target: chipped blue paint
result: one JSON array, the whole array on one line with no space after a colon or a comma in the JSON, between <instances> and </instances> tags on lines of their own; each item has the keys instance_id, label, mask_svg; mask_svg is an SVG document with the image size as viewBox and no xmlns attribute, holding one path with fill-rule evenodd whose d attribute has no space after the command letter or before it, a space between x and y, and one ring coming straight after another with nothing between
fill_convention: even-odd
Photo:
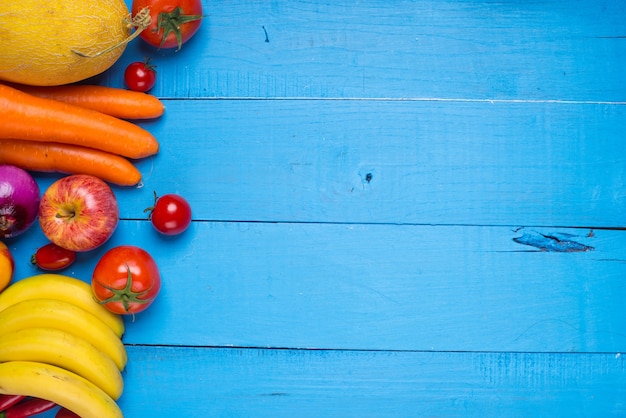
<instances>
[{"instance_id":1,"label":"chipped blue paint","mask_svg":"<svg viewBox=\"0 0 626 418\"><path fill-rule=\"evenodd\" d=\"M521 236L513 238L514 241L520 244L535 247L541 251L554 252L585 252L594 250L594 248L573 240L575 236L571 234L544 234L535 232L529 233L525 232Z\"/></svg>"}]
</instances>

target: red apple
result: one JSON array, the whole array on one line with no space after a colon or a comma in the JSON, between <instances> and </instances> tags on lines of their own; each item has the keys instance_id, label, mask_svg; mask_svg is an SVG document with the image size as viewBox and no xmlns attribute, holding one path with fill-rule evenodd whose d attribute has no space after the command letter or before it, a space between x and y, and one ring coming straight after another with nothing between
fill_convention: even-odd
<instances>
[{"instance_id":1,"label":"red apple","mask_svg":"<svg viewBox=\"0 0 626 418\"><path fill-rule=\"evenodd\" d=\"M119 218L119 209L115 195L111 189L103 180L91 175L76 174L62 178L53 183L43 194L39 208L39 222L44 235L52 242L59 246L72 251L81 252L87 251L97 248L108 240L116 229Z\"/></svg>"}]
</instances>

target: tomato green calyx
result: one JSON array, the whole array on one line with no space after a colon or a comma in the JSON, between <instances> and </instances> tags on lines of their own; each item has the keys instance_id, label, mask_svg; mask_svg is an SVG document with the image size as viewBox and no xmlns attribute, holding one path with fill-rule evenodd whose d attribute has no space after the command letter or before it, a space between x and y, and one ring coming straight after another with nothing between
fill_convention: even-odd
<instances>
[{"instance_id":1,"label":"tomato green calyx","mask_svg":"<svg viewBox=\"0 0 626 418\"><path fill-rule=\"evenodd\" d=\"M101 283L99 283L102 287L113 293L112 296L99 302L102 305L113 302L117 302L121 303L127 313L130 308L130 304L134 302L140 304L148 303L150 301L140 298L149 293L150 289L140 292L136 292L131 289L133 280L132 274L129 266L126 263L127 277L126 286L122 289L116 289L105 285Z\"/></svg>"},{"instance_id":2,"label":"tomato green calyx","mask_svg":"<svg viewBox=\"0 0 626 418\"><path fill-rule=\"evenodd\" d=\"M144 64L149 71L156 72L157 65L151 63L152 57L147 57L145 58L144 59Z\"/></svg>"},{"instance_id":3,"label":"tomato green calyx","mask_svg":"<svg viewBox=\"0 0 626 418\"><path fill-rule=\"evenodd\" d=\"M204 15L185 15L181 6L177 6L172 12L160 12L157 18L156 33L163 31L160 48L164 45L168 36L173 33L177 41L178 47L176 51L180 50L182 46L182 33L181 26L186 23L202 19Z\"/></svg>"},{"instance_id":4,"label":"tomato green calyx","mask_svg":"<svg viewBox=\"0 0 626 418\"><path fill-rule=\"evenodd\" d=\"M159 197L158 196L156 192L157 191L153 191L154 197L154 205L144 209L144 213L147 213L148 215L148 220L150 220L151 219Z\"/></svg>"}]
</instances>

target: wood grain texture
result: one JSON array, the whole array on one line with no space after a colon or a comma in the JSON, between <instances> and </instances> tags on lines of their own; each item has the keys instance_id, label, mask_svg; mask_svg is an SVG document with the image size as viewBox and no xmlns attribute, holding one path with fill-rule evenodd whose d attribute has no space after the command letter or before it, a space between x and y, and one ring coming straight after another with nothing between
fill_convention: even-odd
<instances>
[{"instance_id":1,"label":"wood grain texture","mask_svg":"<svg viewBox=\"0 0 626 418\"><path fill-rule=\"evenodd\" d=\"M129 362L125 375L126 389L119 403L126 417L173 416L190 418L215 417L317 417L322 416L345 417L515 417L620 417L626 414L624 399L626 395L626 367L623 354L607 354L499 353L314 350L278 350L238 348L128 346Z\"/></svg>"},{"instance_id":2,"label":"wood grain texture","mask_svg":"<svg viewBox=\"0 0 626 418\"><path fill-rule=\"evenodd\" d=\"M138 219L152 202L153 194L174 191L186 195L194 207L194 219L230 221L446 224L540 226L625 227L626 155L615 151L623 148L623 128L626 124L626 107L609 105L416 102L344 101L218 101L167 101L167 115L161 120L145 124L161 141L161 153L138 164L144 178L143 189L119 189L123 218Z\"/></svg>"},{"instance_id":3,"label":"wood grain texture","mask_svg":"<svg viewBox=\"0 0 626 418\"><path fill-rule=\"evenodd\" d=\"M164 282L161 295L146 314L136 315L123 340L129 344L342 349L562 352L626 352L626 316L621 313L626 291L623 281L626 270L624 231L595 231L591 238L588 230L521 229L494 227L239 223L196 222L180 239L163 239L145 222L123 222L108 245L136 244L150 249L161 269ZM518 243L513 239L539 233L594 247L590 252L553 252ZM83 255L71 273L87 280L103 249ZM18 276L28 275L28 269L20 265ZM19 259L26 259L20 247L15 247Z\"/></svg>"},{"instance_id":4,"label":"wood grain texture","mask_svg":"<svg viewBox=\"0 0 626 418\"><path fill-rule=\"evenodd\" d=\"M626 363L623 357L614 355L506 353L458 353L230 349L169 347L129 347L129 365L126 380L129 384L120 402L127 416L145 416L150 415L196 417L216 416L225 417L254 417L258 416L291 417L295 415L306 417L334 416L349 417L375 416L380 417L470 417L503 416L512 417L591 416L618 417L626 414L626 407L623 401L626 396ZM146 385L142 382L175 381L173 385Z\"/></svg>"},{"instance_id":5,"label":"wood grain texture","mask_svg":"<svg viewBox=\"0 0 626 418\"><path fill-rule=\"evenodd\" d=\"M203 1L207 15L198 34L178 52L151 49L134 41L111 71L88 81L122 87L122 72L127 63L151 56L160 76L153 91L167 106L163 119L139 123L161 140L160 155L135 162L144 176L142 188L114 188L120 203L121 225L103 248L82 255L66 273L88 282L98 257L114 245L135 244L153 253L164 279L162 293L149 311L128 319L125 340L130 356L121 405L127 418L155 415L189 417L362 417L366 416L473 417L618 417L626 415L626 314L625 145L626 3L615 0L546 1L262 0ZM153 193L182 193L192 204L195 222L183 236L166 238L154 232L143 211L153 203ZM27 260L46 240L37 226L7 243L16 257L18 279L37 273ZM58 175L42 174L35 176L43 191Z\"/></svg>"},{"instance_id":6,"label":"wood grain texture","mask_svg":"<svg viewBox=\"0 0 626 418\"><path fill-rule=\"evenodd\" d=\"M104 83L121 86L120 75L128 61L150 55L162 75L154 92L160 96L173 98L224 97L280 98L285 97L324 98L433 98L483 100L557 100L622 102L626 99L623 75L626 71L626 46L623 20L625 5L619 1L473 1L449 1L375 0L356 2L351 0L331 1L255 1L237 0L205 2L207 18L197 37L176 54L166 51L157 52L135 42L114 68L103 76Z\"/></svg>"}]
</instances>

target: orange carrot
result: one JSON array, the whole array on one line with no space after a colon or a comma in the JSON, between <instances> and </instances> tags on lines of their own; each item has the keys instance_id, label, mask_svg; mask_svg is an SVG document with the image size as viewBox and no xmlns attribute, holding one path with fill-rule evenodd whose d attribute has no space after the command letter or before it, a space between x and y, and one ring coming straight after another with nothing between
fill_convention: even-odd
<instances>
[{"instance_id":1,"label":"orange carrot","mask_svg":"<svg viewBox=\"0 0 626 418\"><path fill-rule=\"evenodd\" d=\"M159 144L155 137L148 131L130 122L98 112L50 99L36 97L0 83L0 138L65 143L94 148L135 159L149 156L158 152Z\"/></svg>"},{"instance_id":2,"label":"orange carrot","mask_svg":"<svg viewBox=\"0 0 626 418\"><path fill-rule=\"evenodd\" d=\"M164 104L156 97L149 94L124 89L95 85L84 85L34 86L14 84L8 85L35 96L51 99L94 110L119 118L133 120L158 118L164 114Z\"/></svg>"},{"instance_id":3,"label":"orange carrot","mask_svg":"<svg viewBox=\"0 0 626 418\"><path fill-rule=\"evenodd\" d=\"M51 172L57 172L71 174L89 174L100 178L105 181L122 186L132 186L138 184L141 179L141 174L130 161L121 156L98 150L75 145L47 142L27 141L11 139L0 139L0 163L14 165L30 171Z\"/></svg>"}]
</instances>

